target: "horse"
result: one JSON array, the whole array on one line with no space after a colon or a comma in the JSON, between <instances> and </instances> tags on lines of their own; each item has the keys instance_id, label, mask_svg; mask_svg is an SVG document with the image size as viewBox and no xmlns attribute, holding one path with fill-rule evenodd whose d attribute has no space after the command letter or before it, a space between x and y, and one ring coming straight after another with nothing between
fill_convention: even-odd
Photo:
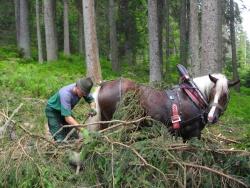
<instances>
[{"instance_id":1,"label":"horse","mask_svg":"<svg viewBox=\"0 0 250 188\"><path fill-rule=\"evenodd\" d=\"M139 96L140 105L145 110L145 116L150 116L151 118L161 122L168 128L171 133L176 132L185 141L193 137L200 138L202 130L207 123L213 124L217 122L226 109L229 101L229 88L239 83L239 80L235 81L229 81L224 74L210 74L208 75L194 78L195 87L192 87L188 84L180 84L169 90L159 90L149 86L138 84L128 79L122 78L102 83L93 95L95 99L97 107L97 115L94 121L99 121L97 120L106 121L111 120L118 104L126 92L130 91L137 91ZM185 91L193 92L198 91L202 94L204 102L203 104L193 97L189 95ZM177 120L173 110L173 101L175 101L177 107L178 106L178 117ZM89 129L96 130L100 129L100 125L93 128L93 124ZM178 124L179 128L174 128L173 124Z\"/></svg>"}]
</instances>

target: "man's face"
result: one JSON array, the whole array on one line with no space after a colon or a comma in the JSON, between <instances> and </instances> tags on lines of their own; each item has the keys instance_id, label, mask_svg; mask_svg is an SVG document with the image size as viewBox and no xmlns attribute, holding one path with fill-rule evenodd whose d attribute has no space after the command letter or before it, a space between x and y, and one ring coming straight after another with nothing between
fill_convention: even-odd
<instances>
[{"instance_id":1,"label":"man's face","mask_svg":"<svg viewBox=\"0 0 250 188\"><path fill-rule=\"evenodd\" d=\"M86 96L85 92L81 91L82 90L78 87L76 87L76 92L79 98L80 96L80 98Z\"/></svg>"}]
</instances>

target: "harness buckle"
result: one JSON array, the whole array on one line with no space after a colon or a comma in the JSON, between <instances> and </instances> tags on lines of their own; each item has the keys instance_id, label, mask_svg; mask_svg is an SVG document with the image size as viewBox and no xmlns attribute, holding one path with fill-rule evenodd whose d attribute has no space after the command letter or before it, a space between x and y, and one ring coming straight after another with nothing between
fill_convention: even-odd
<instances>
[{"instance_id":1,"label":"harness buckle","mask_svg":"<svg viewBox=\"0 0 250 188\"><path fill-rule=\"evenodd\" d=\"M171 119L172 123L180 122L181 120L180 116L178 115L175 115L171 116Z\"/></svg>"}]
</instances>

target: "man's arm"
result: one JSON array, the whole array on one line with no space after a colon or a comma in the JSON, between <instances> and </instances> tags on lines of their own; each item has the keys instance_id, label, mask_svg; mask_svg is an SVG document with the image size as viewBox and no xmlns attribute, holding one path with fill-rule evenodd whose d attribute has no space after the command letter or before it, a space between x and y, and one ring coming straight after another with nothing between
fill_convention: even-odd
<instances>
[{"instance_id":1,"label":"man's arm","mask_svg":"<svg viewBox=\"0 0 250 188\"><path fill-rule=\"evenodd\" d=\"M71 116L65 116L65 121L70 125L79 125L79 123L75 120L76 119ZM78 130L80 130L80 127L74 127Z\"/></svg>"}]
</instances>

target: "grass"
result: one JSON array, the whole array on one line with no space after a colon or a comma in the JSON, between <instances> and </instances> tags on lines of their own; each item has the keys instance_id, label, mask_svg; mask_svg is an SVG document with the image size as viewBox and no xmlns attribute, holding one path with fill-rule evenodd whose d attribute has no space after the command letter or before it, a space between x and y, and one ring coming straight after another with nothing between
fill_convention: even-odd
<instances>
[{"instance_id":1,"label":"grass","mask_svg":"<svg viewBox=\"0 0 250 188\"><path fill-rule=\"evenodd\" d=\"M111 185L111 174L114 173L114 178L113 180L116 185L132 187L159 185L164 187L163 180L158 180L163 177L154 170L150 168L146 168L132 150L122 147L118 145L114 145L113 157L114 157L114 172L111 170L111 153L110 149L112 145L101 135L97 134L84 141L82 150L85 166L84 170L79 176L73 175L74 171L69 168L66 154L49 157L45 154L45 158L40 156L39 151L41 152L43 145L34 139L25 138L22 131L17 129L17 133L22 141L20 144L31 146L40 145L30 151L26 147L26 152L36 161L34 162L24 155L19 156L13 166L12 160L8 160L7 154L0 163L0 167L5 168L0 177L1 182L0 186L25 187L37 186L38 187L52 187L65 186L69 187L73 185L86 186L95 185L99 176L101 182ZM59 60L55 62L40 64L32 60L23 60L18 58L18 54L10 49L0 49L0 100L1 112L9 116L20 103L24 103L23 107L14 117L17 126L21 125L32 132L35 133L43 134L46 119L44 113L44 109L47 99L62 86L74 82L79 78L85 76L86 70L84 58L77 56L64 57L61 55ZM177 167L173 166L174 162L169 163L168 160L172 160L173 155L179 159L185 161L191 159L195 162L200 161L202 165L215 166L215 170L219 166L230 174L241 176L244 172L234 172L232 171L249 167L249 160L243 157L236 158L233 156L225 156L223 159L214 157L214 153L203 152L201 149L194 152L180 153L182 152L170 153L166 148L166 142L177 144L171 138L165 139L159 138L157 139L148 139L133 143L133 147L151 164L158 167L165 173L174 174ZM221 134L231 139L237 140L239 143L232 146L243 149L250 149L250 122L249 118L250 110L250 89L242 87L241 93L231 92L231 98L226 112L220 119L219 123L212 126L208 126L208 130L215 135ZM123 70L120 74L112 72L110 62L102 57L101 60L102 74L104 80L114 79L121 76L135 80L140 83L148 82L148 66L142 63L135 66L123 65ZM121 138L126 140L144 137L154 134L164 135L164 130L157 126L157 129L148 128L141 130L140 135L136 132L132 134L120 134ZM74 116L82 123L89 108L83 101L74 108ZM8 143L11 145L7 145L0 139L0 152L5 151L12 157L14 152L10 148L18 149L23 153L17 143ZM204 174L200 175L211 177L203 179L203 184L211 188L211 181L217 181L217 177L210 173ZM205 142L199 140L198 144L203 149L207 147ZM176 177L182 177L182 170L177 173ZM172 75L173 79L177 80L177 74ZM249 184L250 180L246 175L245 179ZM192 169L188 176L193 177ZM173 185L169 179L169 186ZM0 118L1 125L4 121ZM66 152L57 148L60 152ZM235 163L237 167L231 165ZM216 163L221 160L224 162Z\"/></svg>"},{"instance_id":2,"label":"grass","mask_svg":"<svg viewBox=\"0 0 250 188\"><path fill-rule=\"evenodd\" d=\"M7 91L20 98L41 98L45 100L53 94L60 88L65 85L75 82L77 79L86 75L86 66L83 58L79 56L75 56L65 57L61 55L59 60L53 62L40 64L32 60L23 60L18 57L18 53L10 47L0 48L0 68L1 72L0 83L1 91ZM211 126L217 132L221 132L230 137L239 137L248 138L250 135L250 122L249 118L250 110L250 88L241 87L241 93L231 92L231 99L227 110L221 120L219 126ZM111 64L107 59L101 58L100 61L102 69L102 75L104 80L109 80L117 78L121 76L135 80L140 83L148 82L148 65L142 62L135 66L132 66L127 64L123 65L122 71L118 73L113 72L111 68ZM176 80L177 70L171 77ZM0 96L8 96L9 94L4 93ZM13 99L9 98L9 102ZM5 100L2 97L1 100Z\"/></svg>"}]
</instances>

